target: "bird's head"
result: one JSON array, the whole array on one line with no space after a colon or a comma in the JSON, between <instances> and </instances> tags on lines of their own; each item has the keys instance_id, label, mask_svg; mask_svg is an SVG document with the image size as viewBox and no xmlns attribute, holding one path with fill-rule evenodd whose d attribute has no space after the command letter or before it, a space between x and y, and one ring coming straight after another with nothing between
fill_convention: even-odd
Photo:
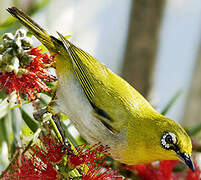
<instances>
[{"instance_id":1,"label":"bird's head","mask_svg":"<svg viewBox=\"0 0 201 180\"><path fill-rule=\"evenodd\" d=\"M138 120L130 121L129 127L127 133L127 149L122 151L122 157L120 157L121 161L127 164L141 164L148 163L159 160L159 161L166 160L180 160L184 162L193 172L194 170L194 165L192 159L191 160L192 146L191 139L184 129L176 122L152 110L149 114L147 110L138 115Z\"/></svg>"},{"instance_id":2,"label":"bird's head","mask_svg":"<svg viewBox=\"0 0 201 180\"><path fill-rule=\"evenodd\" d=\"M163 117L161 122L159 134L160 141L160 145L166 155L164 156L169 156L174 158L174 156L182 161L193 171L194 171L194 166L193 162L191 158L192 146L191 140L190 138L184 129L176 122L165 117Z\"/></svg>"}]
</instances>

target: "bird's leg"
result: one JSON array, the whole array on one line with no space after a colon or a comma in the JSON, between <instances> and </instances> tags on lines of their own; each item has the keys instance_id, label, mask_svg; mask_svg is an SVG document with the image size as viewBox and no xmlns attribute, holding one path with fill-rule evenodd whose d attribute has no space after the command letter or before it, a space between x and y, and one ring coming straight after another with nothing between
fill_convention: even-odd
<instances>
[{"instance_id":1,"label":"bird's leg","mask_svg":"<svg viewBox=\"0 0 201 180\"><path fill-rule=\"evenodd\" d=\"M48 113L48 107L47 107L43 109L41 109L33 113L34 119L38 121L42 121L43 119L43 115L46 113Z\"/></svg>"},{"instance_id":2,"label":"bird's leg","mask_svg":"<svg viewBox=\"0 0 201 180\"><path fill-rule=\"evenodd\" d=\"M71 149L70 142L69 144L68 140L65 135L65 132L61 124L60 117L60 113L59 113L55 111L56 103L56 93L55 93L50 102L47 106L47 107L44 108L37 111L33 113L34 119L38 121L43 121L43 118L44 114L49 113L52 115L52 120L53 120L55 125L57 126L55 127L59 133L62 139L60 139L63 143L63 149L67 149L65 148ZM69 150L68 151L69 153Z\"/></svg>"},{"instance_id":3,"label":"bird's leg","mask_svg":"<svg viewBox=\"0 0 201 180\"><path fill-rule=\"evenodd\" d=\"M43 115L47 113L56 114L54 110L54 108L56 105L56 93L54 93L54 94L51 101L50 102L47 106L47 107L38 110L38 108L36 108L37 111L33 113L33 115L35 119L35 120L40 121L44 120L43 119Z\"/></svg>"},{"instance_id":4,"label":"bird's leg","mask_svg":"<svg viewBox=\"0 0 201 180\"><path fill-rule=\"evenodd\" d=\"M56 103L56 94L55 92L54 96L53 96L51 101L48 105L48 113L49 111L52 115L52 119L54 122L62 138L63 142L63 149L69 148L67 149L69 149L68 152L71 152L69 151L71 148L71 146L66 137L65 132L61 124L60 115L61 114L55 111Z\"/></svg>"},{"instance_id":5,"label":"bird's leg","mask_svg":"<svg viewBox=\"0 0 201 180\"><path fill-rule=\"evenodd\" d=\"M59 114L54 114L56 115L52 115L52 118L61 136L63 141L63 149L66 149L68 146L68 149L72 149L69 147L71 147L70 142L69 144L68 140L65 135L65 132L61 124L61 120L60 119Z\"/></svg>"}]
</instances>

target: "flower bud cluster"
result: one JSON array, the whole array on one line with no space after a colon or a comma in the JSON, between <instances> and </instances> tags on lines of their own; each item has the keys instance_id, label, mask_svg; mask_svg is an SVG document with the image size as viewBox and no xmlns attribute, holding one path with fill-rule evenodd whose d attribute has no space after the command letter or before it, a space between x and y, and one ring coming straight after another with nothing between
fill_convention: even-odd
<instances>
[{"instance_id":1,"label":"flower bud cluster","mask_svg":"<svg viewBox=\"0 0 201 180\"><path fill-rule=\"evenodd\" d=\"M5 33L2 37L0 45L0 71L3 72L13 72L17 75L20 76L25 73L27 73L27 71L24 67L30 63L32 61L33 57L29 53L32 47L32 39L26 36L26 31L22 29L20 29L16 31L14 35L11 33Z\"/></svg>"},{"instance_id":2,"label":"flower bud cluster","mask_svg":"<svg viewBox=\"0 0 201 180\"><path fill-rule=\"evenodd\" d=\"M49 67L52 67L52 64L54 64L54 55L50 56L46 53L42 53L41 49L32 47L32 41L27 35L26 31L22 30L17 30L15 34L7 33L2 36L0 42L0 91L4 89L6 90L5 92L9 97L13 91L16 93L18 102L21 103L21 98L26 100L27 99L34 100L38 97L38 93L51 93L51 88L45 83L56 81L56 77L53 76L48 70Z\"/></svg>"}]
</instances>

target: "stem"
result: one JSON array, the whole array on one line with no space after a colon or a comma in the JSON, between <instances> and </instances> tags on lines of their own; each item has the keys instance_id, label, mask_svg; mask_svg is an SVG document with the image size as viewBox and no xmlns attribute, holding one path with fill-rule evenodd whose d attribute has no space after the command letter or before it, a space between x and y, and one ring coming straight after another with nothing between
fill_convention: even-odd
<instances>
[{"instance_id":1,"label":"stem","mask_svg":"<svg viewBox=\"0 0 201 180\"><path fill-rule=\"evenodd\" d=\"M58 129L53 119L51 117L50 119L50 123L51 123L56 134L61 143L65 143L64 142L59 130Z\"/></svg>"},{"instance_id":2,"label":"stem","mask_svg":"<svg viewBox=\"0 0 201 180\"><path fill-rule=\"evenodd\" d=\"M31 102L32 101L25 101L24 103L20 104L18 104L9 108L8 109L8 110L12 110L16 108L20 107Z\"/></svg>"}]
</instances>

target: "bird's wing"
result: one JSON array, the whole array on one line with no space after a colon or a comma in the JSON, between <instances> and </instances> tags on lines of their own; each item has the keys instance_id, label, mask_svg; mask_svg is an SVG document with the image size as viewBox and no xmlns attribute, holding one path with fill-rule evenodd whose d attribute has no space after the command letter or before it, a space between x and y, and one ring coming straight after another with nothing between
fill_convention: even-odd
<instances>
[{"instance_id":1,"label":"bird's wing","mask_svg":"<svg viewBox=\"0 0 201 180\"><path fill-rule=\"evenodd\" d=\"M86 57L87 61L90 57L91 56L87 56L87 54L77 48L76 51L73 47L73 44L68 41L64 36L59 33L58 33L64 45L64 47L66 50L71 59L73 64L73 68L76 75L90 103L94 110L92 113L95 117L102 121L103 124L109 129L114 132L116 130L112 127L111 122L112 124L112 119L110 115L103 109L99 108L96 104L95 95L96 93L97 95L96 88L93 83L94 82L91 82L83 64L83 62L77 54L77 53L81 53L85 59Z\"/></svg>"}]
</instances>

